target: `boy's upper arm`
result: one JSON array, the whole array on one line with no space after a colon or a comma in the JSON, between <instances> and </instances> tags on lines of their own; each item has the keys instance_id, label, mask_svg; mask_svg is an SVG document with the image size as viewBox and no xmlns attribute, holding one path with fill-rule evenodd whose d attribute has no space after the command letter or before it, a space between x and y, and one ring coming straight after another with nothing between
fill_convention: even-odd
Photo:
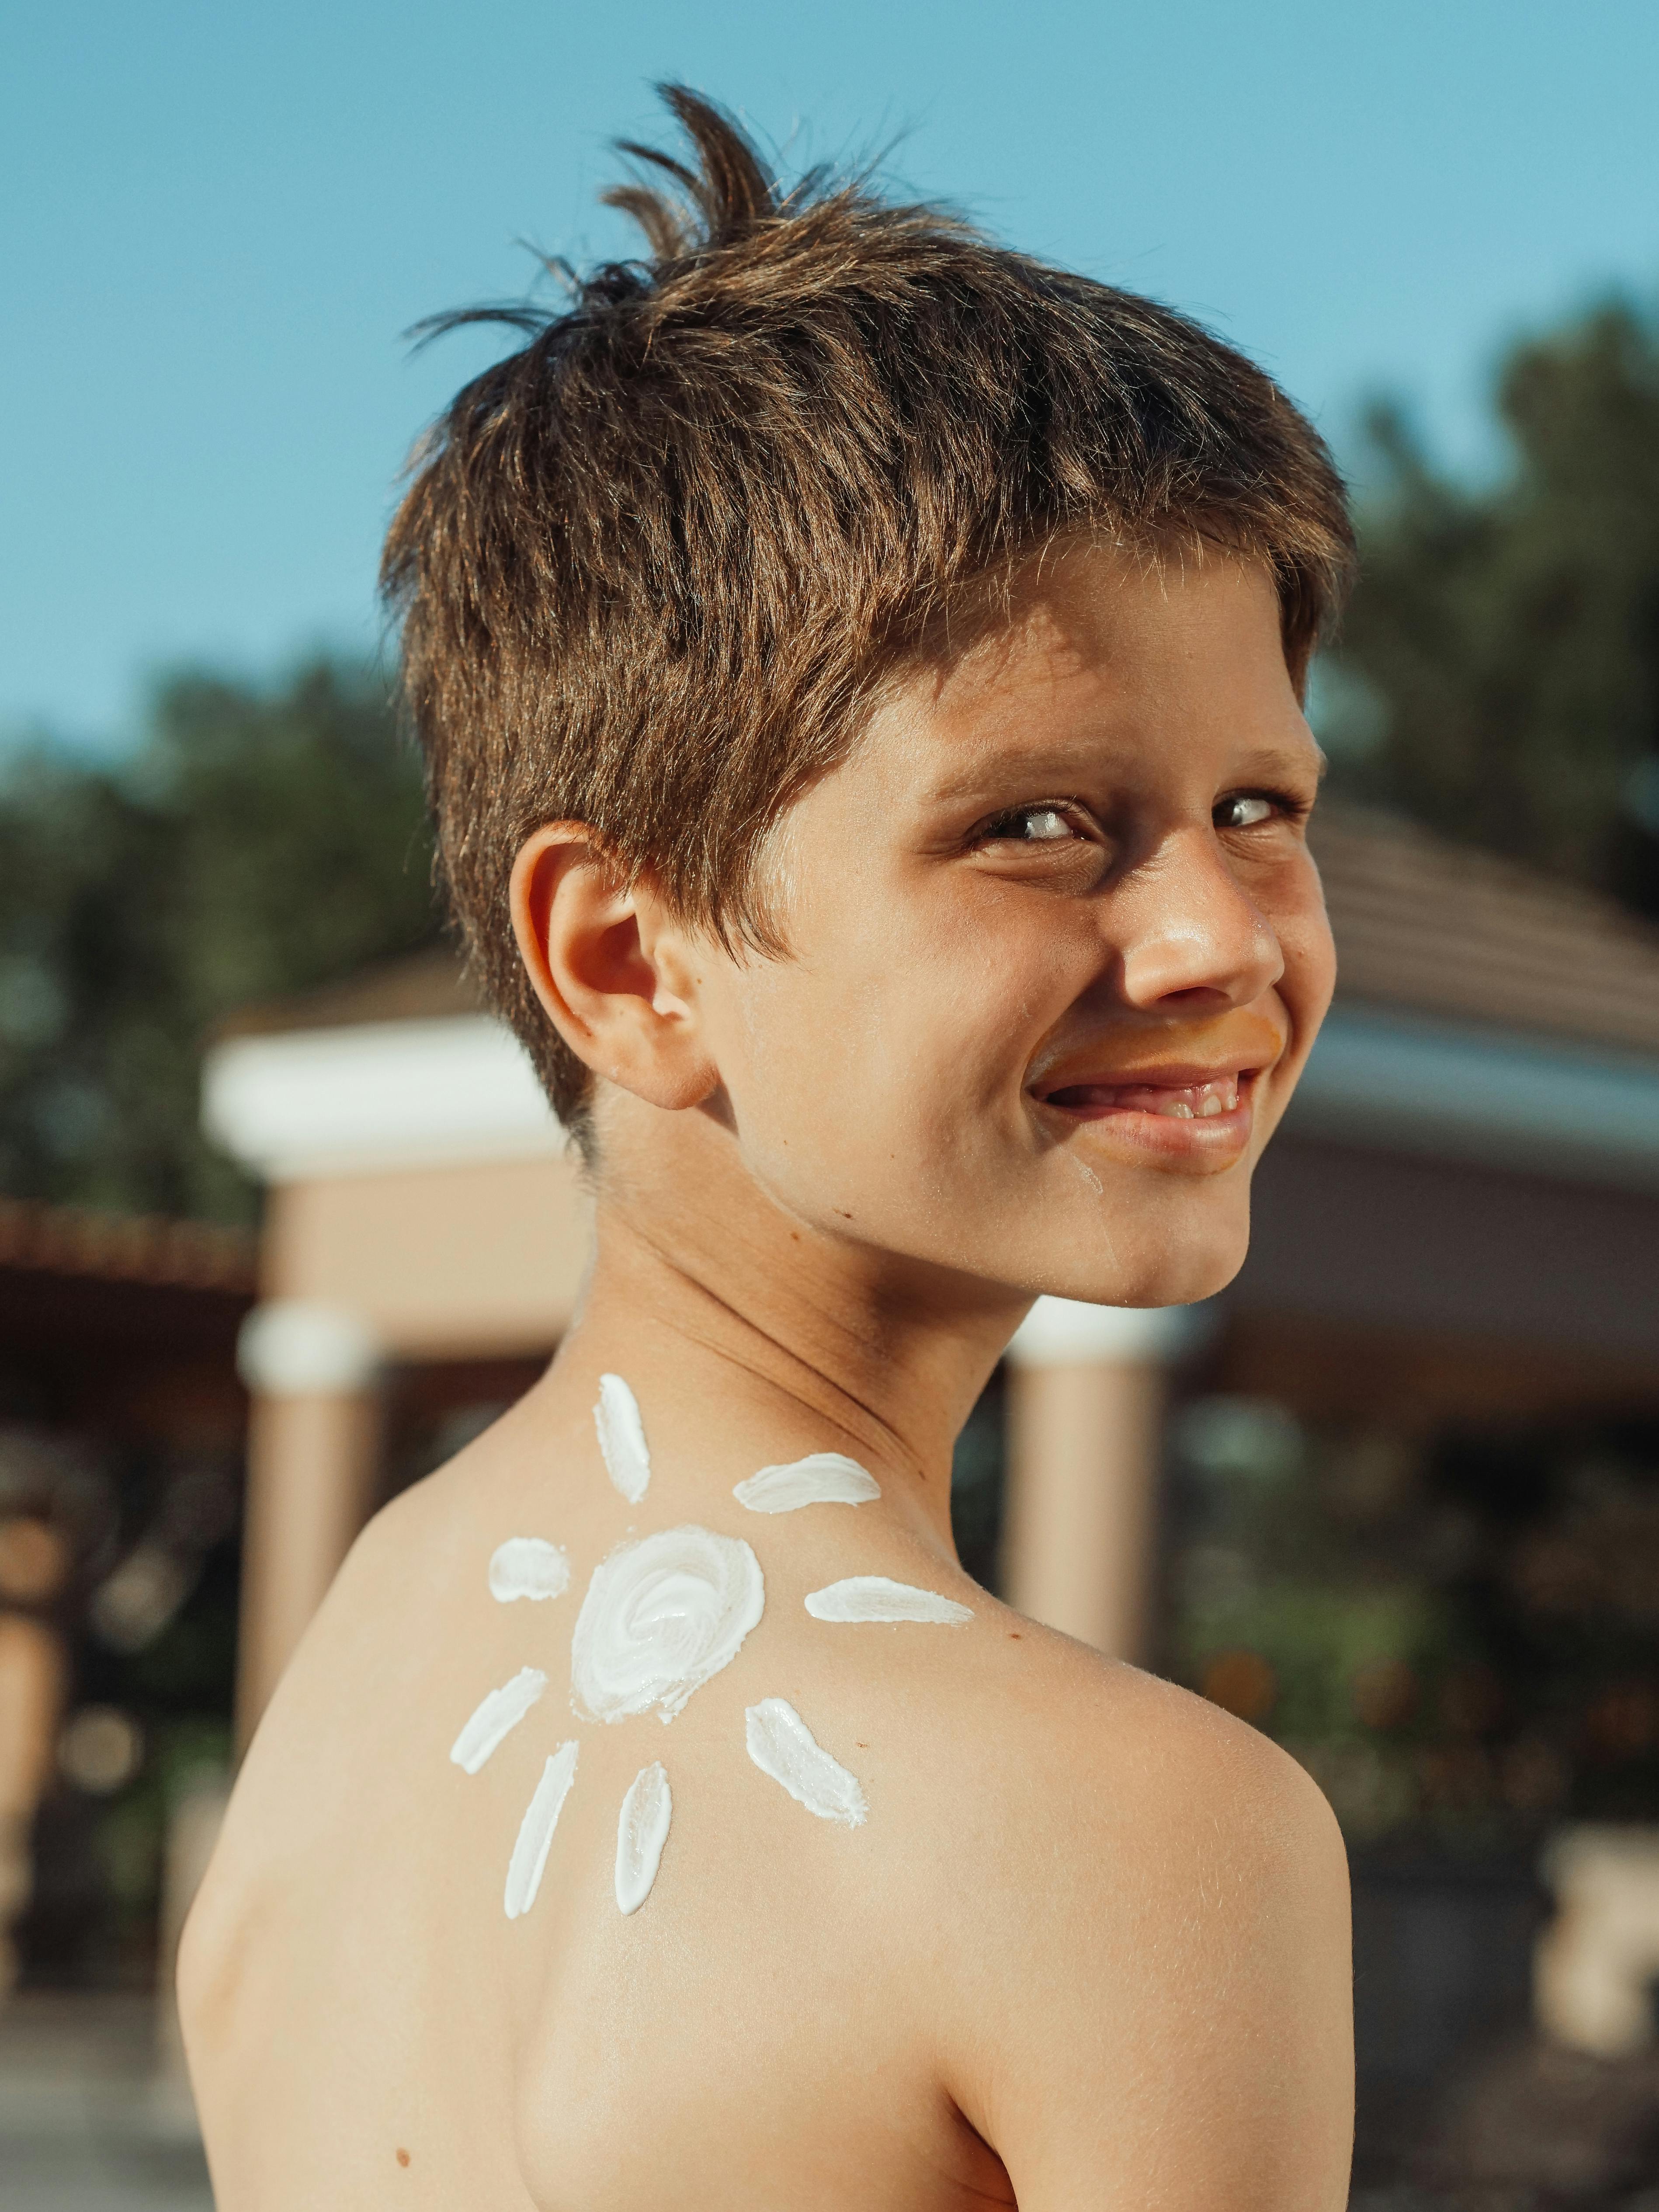
<instances>
[{"instance_id":1,"label":"boy's upper arm","mask_svg":"<svg viewBox=\"0 0 1659 2212\"><path fill-rule=\"evenodd\" d=\"M957 2103L1003 2160L1022 2212L1340 2212L1346 2202L1352 2125L1352 1960L1346 1858L1333 1816L1313 1783L1266 1740L1164 1686L1148 1685L1150 1711L1102 1746L1084 1744L1032 1793L1028 1816L987 1887L988 1924L970 2002L976 2007Z\"/></svg>"}]
</instances>

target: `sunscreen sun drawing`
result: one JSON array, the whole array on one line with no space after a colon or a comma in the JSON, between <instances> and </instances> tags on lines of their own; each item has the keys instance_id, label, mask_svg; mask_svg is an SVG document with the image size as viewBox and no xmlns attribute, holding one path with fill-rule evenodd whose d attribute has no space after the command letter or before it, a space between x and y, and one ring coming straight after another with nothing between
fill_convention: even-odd
<instances>
[{"instance_id":1,"label":"sunscreen sun drawing","mask_svg":"<svg viewBox=\"0 0 1659 2212\"><path fill-rule=\"evenodd\" d=\"M621 1542L594 1569L571 1637L570 1705L579 1721L605 1724L654 1711L666 1725L699 1688L729 1664L765 1613L765 1583L758 1558L746 1540L688 1523ZM863 1824L869 1810L861 1784L817 1741L806 1723L786 1698L769 1696L744 1711L744 1744L750 1761L813 1815L854 1828ZM626 1791L618 1814L614 1890L619 1912L632 1915L650 1896L672 1824L672 1790L661 1760L643 1766ZM861 1504L881 1496L877 1480L849 1457L829 1451L761 1470L733 1487L737 1500L758 1516L793 1511L817 1504ZM580 1738L563 1740L547 1757L509 1855L502 1901L508 1919L521 1917L535 1904L563 1804L576 1779ZM940 1595L879 1576L852 1576L808 1595L805 1609L821 1622L961 1625L973 1619L971 1609ZM650 1482L649 1455L637 1400L622 1376L603 1375L593 1416L601 1454L612 1484L630 1505L641 1502ZM539 1701L550 1681L546 1672L529 1665L483 1697L450 1749L452 1763L474 1776ZM560 1547L538 1536L511 1536L497 1547L488 1565L489 1590L499 1603L555 1601L569 1589L569 1562Z\"/></svg>"}]
</instances>

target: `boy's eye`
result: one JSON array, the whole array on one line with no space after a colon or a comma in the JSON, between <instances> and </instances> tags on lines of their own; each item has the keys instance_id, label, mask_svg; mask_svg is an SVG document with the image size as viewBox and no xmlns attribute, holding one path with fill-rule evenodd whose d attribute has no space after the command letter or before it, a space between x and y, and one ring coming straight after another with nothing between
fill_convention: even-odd
<instances>
[{"instance_id":1,"label":"boy's eye","mask_svg":"<svg viewBox=\"0 0 1659 2212\"><path fill-rule=\"evenodd\" d=\"M1072 837L1076 834L1073 824L1060 809L1048 805L1017 809L989 823L984 834L988 840L1030 843L1052 842Z\"/></svg>"},{"instance_id":2,"label":"boy's eye","mask_svg":"<svg viewBox=\"0 0 1659 2212\"><path fill-rule=\"evenodd\" d=\"M1273 798L1259 794L1239 794L1223 799L1214 807L1212 819L1217 829L1233 830L1254 827L1271 818L1281 810L1280 804Z\"/></svg>"}]
</instances>

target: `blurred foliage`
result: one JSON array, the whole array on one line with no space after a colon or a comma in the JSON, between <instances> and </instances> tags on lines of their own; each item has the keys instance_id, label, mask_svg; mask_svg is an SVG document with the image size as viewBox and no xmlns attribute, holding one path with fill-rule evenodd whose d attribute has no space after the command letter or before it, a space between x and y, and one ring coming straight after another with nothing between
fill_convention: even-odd
<instances>
[{"instance_id":1,"label":"blurred foliage","mask_svg":"<svg viewBox=\"0 0 1659 2212\"><path fill-rule=\"evenodd\" d=\"M198 1133L200 1052L215 1023L247 1005L306 989L429 942L437 933L418 767L398 738L383 683L353 666L318 659L269 689L193 671L177 674L155 690L139 746L114 767L40 750L15 761L0 781L0 1188L13 1195L186 1216L251 1218L254 1193Z\"/></svg>"},{"instance_id":2,"label":"blurred foliage","mask_svg":"<svg viewBox=\"0 0 1659 2212\"><path fill-rule=\"evenodd\" d=\"M1214 1397L1189 1404L1173 1430L1177 1526L1170 1607L1174 1673L1285 1744L1317 1777L1354 1841L1411 1838L1477 1850L1529 1839L1556 1819L1659 1819L1659 1427L1638 1420L1413 1438L1382 1431L1305 1428L1271 1401Z\"/></svg>"},{"instance_id":3,"label":"blurred foliage","mask_svg":"<svg viewBox=\"0 0 1659 2212\"><path fill-rule=\"evenodd\" d=\"M26 1398L27 1377L0 1366L0 1527L33 1522L55 1532L66 1567L59 1583L12 1607L40 1620L60 1638L70 1660L70 1694L55 1776L38 1813L33 1891L15 1931L27 1975L45 1985L144 1981L151 1972L168 1819L183 1796L228 1771L241 1549L242 1454L235 1439L173 1442L71 1433L34 1419L4 1418L6 1397ZM76 1728L100 1715L130 1731L135 1751L131 1765L65 1755Z\"/></svg>"},{"instance_id":4,"label":"blurred foliage","mask_svg":"<svg viewBox=\"0 0 1659 2212\"><path fill-rule=\"evenodd\" d=\"M1515 345L1501 367L1495 398L1511 463L1495 483L1469 486L1437 469L1397 406L1376 407L1367 423L1372 493L1360 501L1362 576L1337 652L1322 672L1319 717L1340 789L1395 805L1443 833L1610 891L1650 913L1659 913L1659 317L1617 299L1559 328Z\"/></svg>"}]
</instances>

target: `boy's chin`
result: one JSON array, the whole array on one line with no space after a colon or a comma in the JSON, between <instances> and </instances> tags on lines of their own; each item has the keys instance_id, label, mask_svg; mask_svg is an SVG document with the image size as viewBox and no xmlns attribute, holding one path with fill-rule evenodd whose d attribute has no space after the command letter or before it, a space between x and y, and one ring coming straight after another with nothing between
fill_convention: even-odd
<instances>
[{"instance_id":1,"label":"boy's chin","mask_svg":"<svg viewBox=\"0 0 1659 2212\"><path fill-rule=\"evenodd\" d=\"M1144 1309L1189 1305L1213 1296L1231 1285L1243 1266L1249 1247L1248 1218L1239 1223L1206 1224L1204 1230L1152 1243L1149 1248L1068 1255L1050 1270L1045 1268L1039 1292L1085 1304Z\"/></svg>"}]
</instances>

